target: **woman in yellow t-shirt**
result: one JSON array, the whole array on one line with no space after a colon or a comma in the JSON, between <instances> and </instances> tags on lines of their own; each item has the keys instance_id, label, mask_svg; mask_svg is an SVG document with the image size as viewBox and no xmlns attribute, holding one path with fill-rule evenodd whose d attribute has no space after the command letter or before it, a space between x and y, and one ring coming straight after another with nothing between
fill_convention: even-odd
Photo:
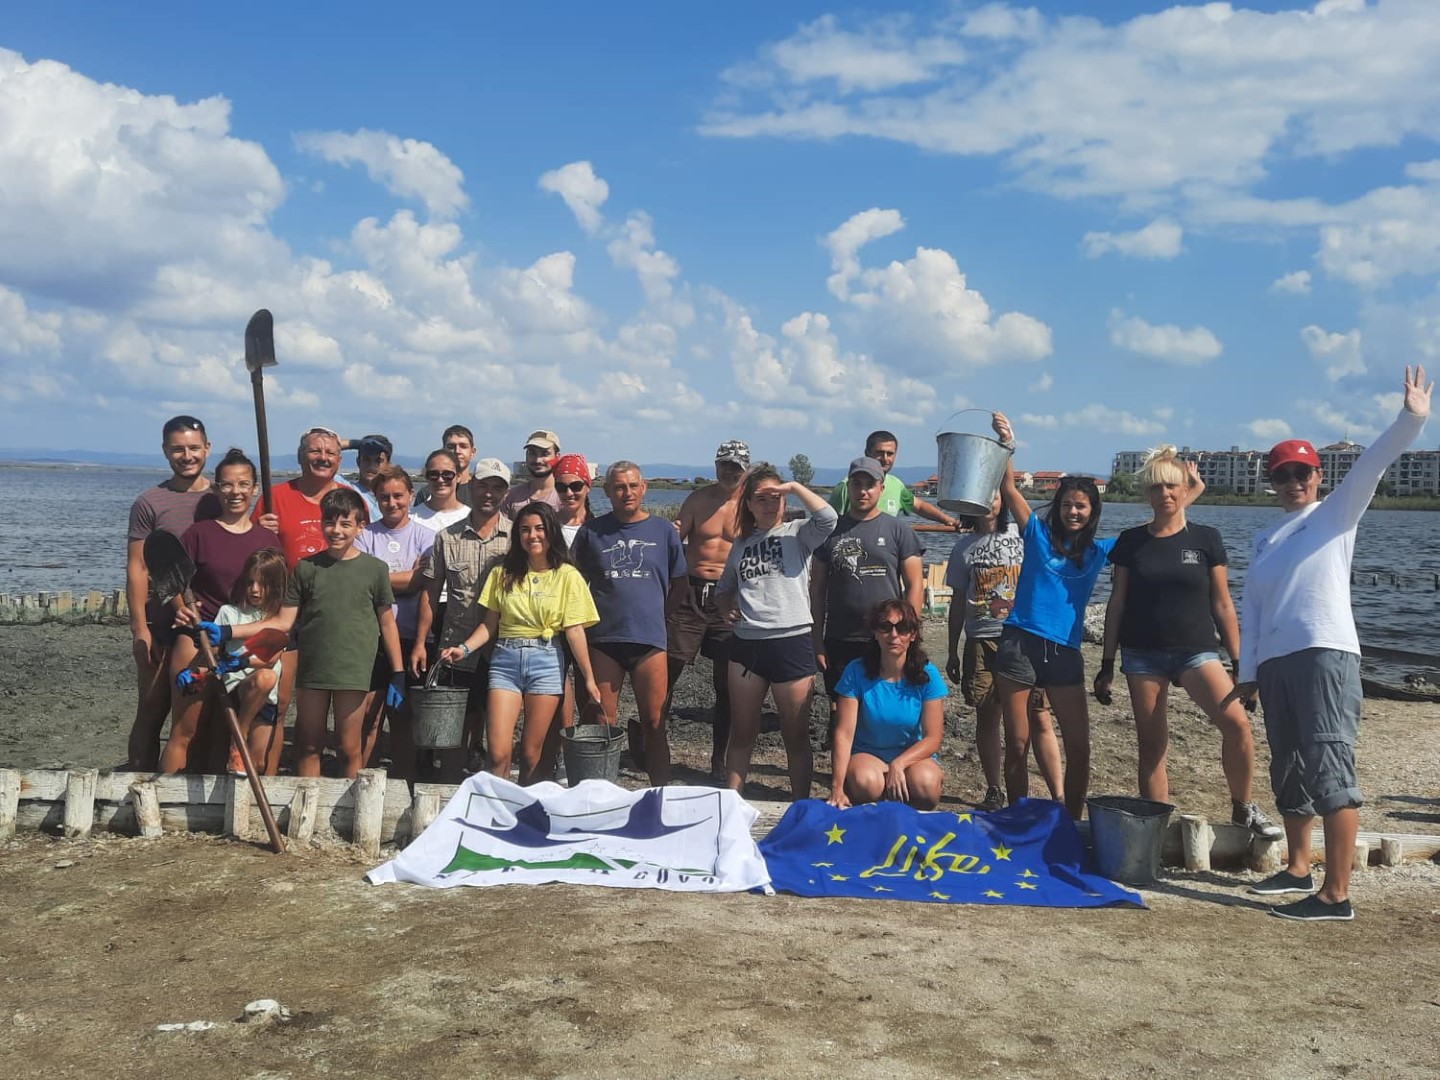
<instances>
[{"instance_id":1,"label":"woman in yellow t-shirt","mask_svg":"<svg viewBox=\"0 0 1440 1080\"><path fill-rule=\"evenodd\" d=\"M461 645L442 650L441 661L455 663L494 640L497 644L490 662L486 730L489 771L501 777L509 777L515 730L523 704L525 722L521 737L519 782L524 785L552 778L559 733L554 724L563 691L566 645L593 701L598 699L584 629L600 621L589 588L570 559L556 512L544 502L524 505L514 520L511 546L501 565L491 570L478 599L487 612L481 624Z\"/></svg>"}]
</instances>

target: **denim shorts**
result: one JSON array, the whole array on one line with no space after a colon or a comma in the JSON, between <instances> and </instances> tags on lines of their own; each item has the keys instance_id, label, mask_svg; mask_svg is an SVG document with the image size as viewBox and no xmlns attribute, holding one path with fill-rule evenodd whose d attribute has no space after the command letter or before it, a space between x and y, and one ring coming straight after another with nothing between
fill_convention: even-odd
<instances>
[{"instance_id":1,"label":"denim shorts","mask_svg":"<svg viewBox=\"0 0 1440 1080\"><path fill-rule=\"evenodd\" d=\"M489 689L524 694L562 695L565 652L559 638L547 642L540 639L512 638L500 638L490 660Z\"/></svg>"},{"instance_id":2,"label":"denim shorts","mask_svg":"<svg viewBox=\"0 0 1440 1080\"><path fill-rule=\"evenodd\" d=\"M1023 686L1040 688L1077 686L1084 682L1084 664L1080 650L1059 644L1014 626L1006 625L1002 630L999 646L991 670L992 674L1002 676Z\"/></svg>"},{"instance_id":3,"label":"denim shorts","mask_svg":"<svg viewBox=\"0 0 1440 1080\"><path fill-rule=\"evenodd\" d=\"M1211 661L1220 662L1220 655L1216 650L1194 651L1185 648L1171 649L1137 649L1126 646L1121 649L1121 673L1128 675L1159 677L1168 679L1176 677L1185 671L1199 667Z\"/></svg>"}]
</instances>

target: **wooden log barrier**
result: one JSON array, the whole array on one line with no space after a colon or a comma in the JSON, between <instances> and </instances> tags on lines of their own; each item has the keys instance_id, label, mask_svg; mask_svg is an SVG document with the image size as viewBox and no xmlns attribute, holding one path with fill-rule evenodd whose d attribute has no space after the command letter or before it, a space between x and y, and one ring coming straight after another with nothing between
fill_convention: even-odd
<instances>
[{"instance_id":1,"label":"wooden log barrier","mask_svg":"<svg viewBox=\"0 0 1440 1080\"><path fill-rule=\"evenodd\" d=\"M307 845L312 839L319 808L319 781L314 778L307 778L296 787L289 809L289 818L287 832L288 838L296 845Z\"/></svg>"},{"instance_id":2,"label":"wooden log barrier","mask_svg":"<svg viewBox=\"0 0 1440 1080\"><path fill-rule=\"evenodd\" d=\"M163 835L163 826L158 794L155 784L150 781L137 781L128 787L132 797L137 829L140 836L146 838L155 838Z\"/></svg>"},{"instance_id":3,"label":"wooden log barrier","mask_svg":"<svg viewBox=\"0 0 1440 1080\"><path fill-rule=\"evenodd\" d=\"M63 835L67 838L81 838L89 836L95 822L95 802L99 771L95 769L77 769L69 771L66 782L63 824Z\"/></svg>"},{"instance_id":4,"label":"wooden log barrier","mask_svg":"<svg viewBox=\"0 0 1440 1080\"><path fill-rule=\"evenodd\" d=\"M1200 815L1179 815L1179 822L1184 866L1187 871L1207 871L1211 869L1211 848L1214 840L1214 836L1207 819Z\"/></svg>"},{"instance_id":5,"label":"wooden log barrier","mask_svg":"<svg viewBox=\"0 0 1440 1080\"><path fill-rule=\"evenodd\" d=\"M382 841L385 804L386 772L380 769L366 769L359 772L356 782L355 806L352 829L352 842L362 849L370 858L378 857Z\"/></svg>"},{"instance_id":6,"label":"wooden log barrier","mask_svg":"<svg viewBox=\"0 0 1440 1080\"><path fill-rule=\"evenodd\" d=\"M1284 862L1282 855L1281 840L1266 840L1255 836L1251 841L1247 866L1253 871L1267 876L1280 870Z\"/></svg>"},{"instance_id":7,"label":"wooden log barrier","mask_svg":"<svg viewBox=\"0 0 1440 1080\"><path fill-rule=\"evenodd\" d=\"M8 839L15 834L21 786L20 773L15 769L0 769L0 840Z\"/></svg>"},{"instance_id":8,"label":"wooden log barrier","mask_svg":"<svg viewBox=\"0 0 1440 1080\"><path fill-rule=\"evenodd\" d=\"M1400 838L1385 837L1380 840L1381 865L1387 867L1393 867L1398 865L1403 861L1405 853L1405 844Z\"/></svg>"},{"instance_id":9,"label":"wooden log barrier","mask_svg":"<svg viewBox=\"0 0 1440 1080\"><path fill-rule=\"evenodd\" d=\"M1369 865L1371 846L1367 841L1357 839L1352 860L1352 870L1366 870Z\"/></svg>"},{"instance_id":10,"label":"wooden log barrier","mask_svg":"<svg viewBox=\"0 0 1440 1080\"><path fill-rule=\"evenodd\" d=\"M253 837L250 820L254 802L248 779L243 776L229 776L225 806L225 833L238 840L249 841Z\"/></svg>"},{"instance_id":11,"label":"wooden log barrier","mask_svg":"<svg viewBox=\"0 0 1440 1080\"><path fill-rule=\"evenodd\" d=\"M417 784L410 810L410 829L408 841L412 841L423 833L439 816L442 806L442 794L438 785Z\"/></svg>"}]
</instances>

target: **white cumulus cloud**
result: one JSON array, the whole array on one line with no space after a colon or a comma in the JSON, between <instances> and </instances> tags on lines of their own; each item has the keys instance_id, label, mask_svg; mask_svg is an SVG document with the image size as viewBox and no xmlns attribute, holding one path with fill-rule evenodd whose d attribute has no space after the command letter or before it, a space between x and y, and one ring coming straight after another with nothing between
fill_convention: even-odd
<instances>
[{"instance_id":1,"label":"white cumulus cloud","mask_svg":"<svg viewBox=\"0 0 1440 1080\"><path fill-rule=\"evenodd\" d=\"M1292 437L1293 431L1289 423L1282 419L1276 418L1258 418L1245 425L1245 430L1257 441L1274 443Z\"/></svg>"},{"instance_id":2,"label":"white cumulus cloud","mask_svg":"<svg viewBox=\"0 0 1440 1080\"><path fill-rule=\"evenodd\" d=\"M848 298L850 283L860 274L861 268L858 252L866 244L902 230L906 225L899 210L871 208L854 215L826 236L825 245L830 253L833 272L827 283L830 293L842 299Z\"/></svg>"},{"instance_id":3,"label":"white cumulus cloud","mask_svg":"<svg viewBox=\"0 0 1440 1080\"><path fill-rule=\"evenodd\" d=\"M1137 231L1126 232L1089 232L1084 235L1082 245L1085 255L1091 259L1111 253L1129 257L1156 260L1174 259L1182 252L1183 228L1175 222L1164 219L1156 219Z\"/></svg>"},{"instance_id":4,"label":"white cumulus cloud","mask_svg":"<svg viewBox=\"0 0 1440 1080\"><path fill-rule=\"evenodd\" d=\"M1047 392L1053 388L1054 384L1054 378L1049 372L1045 372L1034 382L1028 385L1028 391L1041 393Z\"/></svg>"},{"instance_id":5,"label":"white cumulus cloud","mask_svg":"<svg viewBox=\"0 0 1440 1080\"><path fill-rule=\"evenodd\" d=\"M1365 374L1368 370L1363 357L1361 330L1353 329L1345 333L1329 332L1315 325L1308 325L1301 330L1300 336L1312 359L1324 367L1328 379L1333 382L1347 376Z\"/></svg>"},{"instance_id":6,"label":"white cumulus cloud","mask_svg":"<svg viewBox=\"0 0 1440 1080\"><path fill-rule=\"evenodd\" d=\"M1165 428L1160 423L1139 417L1128 411L1113 408L1099 404L1089 404L1078 410L1065 413L1062 420L1066 426L1092 430L1103 434L1141 436L1162 434Z\"/></svg>"},{"instance_id":7,"label":"white cumulus cloud","mask_svg":"<svg viewBox=\"0 0 1440 1080\"><path fill-rule=\"evenodd\" d=\"M591 235L598 233L603 222L601 208L609 197L609 184L597 175L590 161L575 161L543 174L538 181L541 190L560 196L585 232Z\"/></svg>"},{"instance_id":8,"label":"white cumulus cloud","mask_svg":"<svg viewBox=\"0 0 1440 1080\"><path fill-rule=\"evenodd\" d=\"M419 200L432 218L449 219L466 209L469 201L463 189L463 173L449 158L431 143L364 128L351 133L334 131L300 133L295 136L296 147L329 162L341 165L362 165L370 178L398 197Z\"/></svg>"},{"instance_id":9,"label":"white cumulus cloud","mask_svg":"<svg viewBox=\"0 0 1440 1080\"><path fill-rule=\"evenodd\" d=\"M1136 316L1127 316L1117 308L1111 312L1109 326L1111 342L1121 348L1163 362L1184 365L1196 365L1205 363L1218 357L1223 351L1222 345L1214 333L1202 325L1186 329L1173 324L1153 325Z\"/></svg>"},{"instance_id":10,"label":"white cumulus cloud","mask_svg":"<svg viewBox=\"0 0 1440 1080\"><path fill-rule=\"evenodd\" d=\"M1311 290L1311 273L1307 270L1299 270L1284 274L1273 282L1270 288L1272 292L1299 295L1309 294Z\"/></svg>"}]
</instances>

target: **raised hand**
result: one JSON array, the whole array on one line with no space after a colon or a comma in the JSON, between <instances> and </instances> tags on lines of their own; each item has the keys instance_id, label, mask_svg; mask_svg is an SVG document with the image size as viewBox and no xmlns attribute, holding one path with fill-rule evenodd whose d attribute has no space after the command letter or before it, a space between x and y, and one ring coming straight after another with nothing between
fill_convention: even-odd
<instances>
[{"instance_id":1,"label":"raised hand","mask_svg":"<svg viewBox=\"0 0 1440 1080\"><path fill-rule=\"evenodd\" d=\"M1001 442L1009 443L1014 441L1013 431L1007 417L1002 412L994 412L992 416L992 426Z\"/></svg>"},{"instance_id":2,"label":"raised hand","mask_svg":"<svg viewBox=\"0 0 1440 1080\"><path fill-rule=\"evenodd\" d=\"M1404 406L1407 411L1417 416L1426 417L1430 415L1431 392L1434 386L1433 380L1427 384L1425 371L1422 365L1417 365L1412 376L1411 368L1407 366L1405 371L1404 390Z\"/></svg>"}]
</instances>

